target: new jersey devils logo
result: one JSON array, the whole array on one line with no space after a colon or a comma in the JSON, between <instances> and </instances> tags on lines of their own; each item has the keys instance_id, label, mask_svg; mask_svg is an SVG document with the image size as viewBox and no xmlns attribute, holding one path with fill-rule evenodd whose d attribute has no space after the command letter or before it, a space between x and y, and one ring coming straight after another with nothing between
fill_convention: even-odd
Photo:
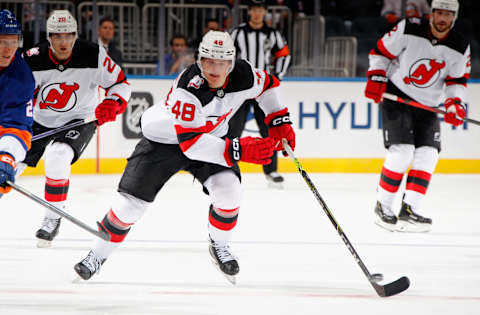
<instances>
[{"instance_id":1,"label":"new jersey devils logo","mask_svg":"<svg viewBox=\"0 0 480 315\"><path fill-rule=\"evenodd\" d=\"M405 84L412 84L417 87L422 88L426 88L431 86L437 81L440 76L441 69L443 69L446 65L445 61L439 62L433 59L420 59L411 66L409 70L409 76L404 77Z\"/></svg>"},{"instance_id":2,"label":"new jersey devils logo","mask_svg":"<svg viewBox=\"0 0 480 315\"><path fill-rule=\"evenodd\" d=\"M190 80L187 86L187 88L192 87L196 89L199 89L202 84L204 83L204 79L202 78L198 75L196 75Z\"/></svg>"},{"instance_id":3,"label":"new jersey devils logo","mask_svg":"<svg viewBox=\"0 0 480 315\"><path fill-rule=\"evenodd\" d=\"M41 96L41 100L39 104L40 109L44 109L48 108L54 111L61 112L66 112L72 109L76 104L77 100L77 96L75 91L79 89L79 84L75 83L71 84L64 83L54 83L49 85L42 90Z\"/></svg>"}]
</instances>

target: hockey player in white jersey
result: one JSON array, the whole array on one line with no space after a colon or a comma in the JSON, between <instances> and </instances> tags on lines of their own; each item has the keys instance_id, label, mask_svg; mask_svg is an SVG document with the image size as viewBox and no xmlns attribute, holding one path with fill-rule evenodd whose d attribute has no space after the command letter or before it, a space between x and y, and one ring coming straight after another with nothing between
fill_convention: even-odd
<instances>
[{"instance_id":1,"label":"hockey player in white jersey","mask_svg":"<svg viewBox=\"0 0 480 315\"><path fill-rule=\"evenodd\" d=\"M124 111L130 97L131 89L122 70L108 55L104 49L96 44L77 39L77 24L73 16L66 10L55 10L49 17L46 24L48 41L28 50L25 54L25 59L32 69L36 83L36 90L34 102L34 117L33 134L37 135L79 120L92 118L95 114L97 126L109 121L114 121L116 116ZM69 187L71 165L77 161L95 133L96 127L95 123L91 122L32 142L32 146L22 164L22 170L27 166L35 167L44 154L46 179L45 188L45 199L59 208L64 209ZM60 223L60 217L48 209L41 227L36 233L39 247L47 247L57 234ZM106 98L99 102L98 87L106 89Z\"/></svg>"},{"instance_id":2,"label":"hockey player in white jersey","mask_svg":"<svg viewBox=\"0 0 480 315\"><path fill-rule=\"evenodd\" d=\"M368 79L364 95L380 103L384 91L433 107L443 102L447 112L443 121L456 126L462 124L465 117L466 86L470 73L470 45L453 26L458 14L459 6L457 0L433 0L430 20L412 19L402 21L380 39L370 54L370 65L367 75ZM384 144L388 151L377 190L377 203L375 209L377 224L389 230L425 232L431 229L432 220L419 214L433 172L437 163L440 150L440 123L437 114L384 99L381 104ZM398 191L404 174L411 165L406 181L406 188L400 212L397 218L392 208L393 199Z\"/></svg>"},{"instance_id":3,"label":"hockey player in white jersey","mask_svg":"<svg viewBox=\"0 0 480 315\"><path fill-rule=\"evenodd\" d=\"M210 196L208 227L210 242L209 250L214 262L232 283L239 270L239 264L229 248L229 242L239 214L241 195L239 161L265 165L271 162L272 153L283 149L281 138L287 139L291 147L295 148L295 134L291 126L288 110L277 97L278 79L263 70L256 69L244 60L235 60L235 48L229 34L225 32L210 31L203 38L199 48L198 60L179 75L165 99L147 110L142 117L141 124L143 136L130 157L119 184L116 200L101 222L101 227L111 235L111 242L96 241L88 256L75 266L76 272L84 279L88 279L99 270L101 265L124 239L132 226L143 214L165 183L181 169L192 174L203 186L204 191ZM228 122L245 100L255 98L265 112L270 136L264 139L249 137L226 139L229 126ZM163 211L181 211L181 209L163 209Z\"/></svg>"}]
</instances>

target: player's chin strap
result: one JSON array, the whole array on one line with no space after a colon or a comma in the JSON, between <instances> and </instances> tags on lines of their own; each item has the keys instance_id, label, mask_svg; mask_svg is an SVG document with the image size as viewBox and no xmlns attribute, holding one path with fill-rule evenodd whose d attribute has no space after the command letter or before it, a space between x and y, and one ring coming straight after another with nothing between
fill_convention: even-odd
<instances>
[{"instance_id":1,"label":"player's chin strap","mask_svg":"<svg viewBox=\"0 0 480 315\"><path fill-rule=\"evenodd\" d=\"M387 99L401 103L411 106L423 109L429 111L446 115L446 111L433 107L428 106L417 102L412 100L402 98L392 94L388 93L383 93L383 99ZM479 121L465 117L463 121L472 123L473 124L480 125L480 121Z\"/></svg>"},{"instance_id":2,"label":"player's chin strap","mask_svg":"<svg viewBox=\"0 0 480 315\"><path fill-rule=\"evenodd\" d=\"M336 230L351 253L359 266L377 293L381 297L388 297L402 292L409 288L410 282L407 277L402 277L393 282L381 285L376 282L382 281L383 277L381 274L371 274L365 265L341 228L335 219L321 196L298 160L294 155L294 154L286 139L282 139L283 146L288 155L294 163L310 189L320 204Z\"/></svg>"},{"instance_id":3,"label":"player's chin strap","mask_svg":"<svg viewBox=\"0 0 480 315\"><path fill-rule=\"evenodd\" d=\"M8 180L7 179L6 184L10 186L15 190L19 192L34 201L45 207L68 220L74 224L96 236L106 241L110 241L110 235L102 229L98 231L92 228L86 224L48 202L28 191L22 187ZM100 224L97 222L98 226Z\"/></svg>"},{"instance_id":4,"label":"player's chin strap","mask_svg":"<svg viewBox=\"0 0 480 315\"><path fill-rule=\"evenodd\" d=\"M69 129L75 127L94 122L98 119L93 117L92 118L88 118L80 120L70 124L62 126L58 128L36 135L32 137L31 141L33 141L52 135Z\"/></svg>"}]
</instances>

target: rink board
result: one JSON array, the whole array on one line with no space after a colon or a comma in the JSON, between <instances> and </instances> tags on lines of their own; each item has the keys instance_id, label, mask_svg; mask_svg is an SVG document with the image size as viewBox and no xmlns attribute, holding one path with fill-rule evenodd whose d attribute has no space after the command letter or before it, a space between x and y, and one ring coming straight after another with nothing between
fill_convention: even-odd
<instances>
[{"instance_id":1,"label":"rink board","mask_svg":"<svg viewBox=\"0 0 480 315\"><path fill-rule=\"evenodd\" d=\"M324 79L288 78L281 83L280 98L284 104L288 106L297 136L296 154L300 159L307 170L311 172L349 172L353 173L378 172L381 168L385 154L381 129L381 121L378 105L371 102L363 96L365 79ZM91 142L82 157L73 167L72 172L81 174L96 173L122 173L127 158L133 150L139 138L139 118L144 110L153 104L163 102L172 84L172 78L146 77L135 76L129 79L134 92L124 115L115 122L102 126L98 137ZM456 128L442 122L441 127L442 150L436 171L442 173L480 173L480 126L467 123ZM468 117L480 120L480 108L474 104L480 104L480 81L475 80L468 85ZM283 172L296 172L295 166L286 158L279 158L279 170ZM245 135L258 135L258 129L255 122L252 118L247 122ZM261 167L243 163L242 170L246 172L261 172ZM43 163L35 169L28 169L25 174L43 174Z\"/></svg>"}]
</instances>

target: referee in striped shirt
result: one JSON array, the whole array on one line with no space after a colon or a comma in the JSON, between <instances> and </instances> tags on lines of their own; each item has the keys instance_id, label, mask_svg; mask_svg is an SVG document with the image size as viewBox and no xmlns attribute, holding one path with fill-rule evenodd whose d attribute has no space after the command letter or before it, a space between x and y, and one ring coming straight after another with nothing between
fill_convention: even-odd
<instances>
[{"instance_id":1,"label":"referee in striped shirt","mask_svg":"<svg viewBox=\"0 0 480 315\"><path fill-rule=\"evenodd\" d=\"M249 18L248 23L244 23L233 29L232 34L238 58L244 59L248 61L257 69L265 70L269 73L274 75L281 80L287 70L290 60L290 52L287 44L280 32L266 25L264 20L267 10L265 0L250 0L248 6L248 12ZM253 107L254 116L259 128L260 133L262 137L268 137L268 128L264 123L265 115L254 98L246 101L230 121L230 128L229 137L240 137L244 129L250 108ZM277 153L274 152L271 164L262 166L270 187L278 188L282 188L283 177L277 171Z\"/></svg>"}]
</instances>

